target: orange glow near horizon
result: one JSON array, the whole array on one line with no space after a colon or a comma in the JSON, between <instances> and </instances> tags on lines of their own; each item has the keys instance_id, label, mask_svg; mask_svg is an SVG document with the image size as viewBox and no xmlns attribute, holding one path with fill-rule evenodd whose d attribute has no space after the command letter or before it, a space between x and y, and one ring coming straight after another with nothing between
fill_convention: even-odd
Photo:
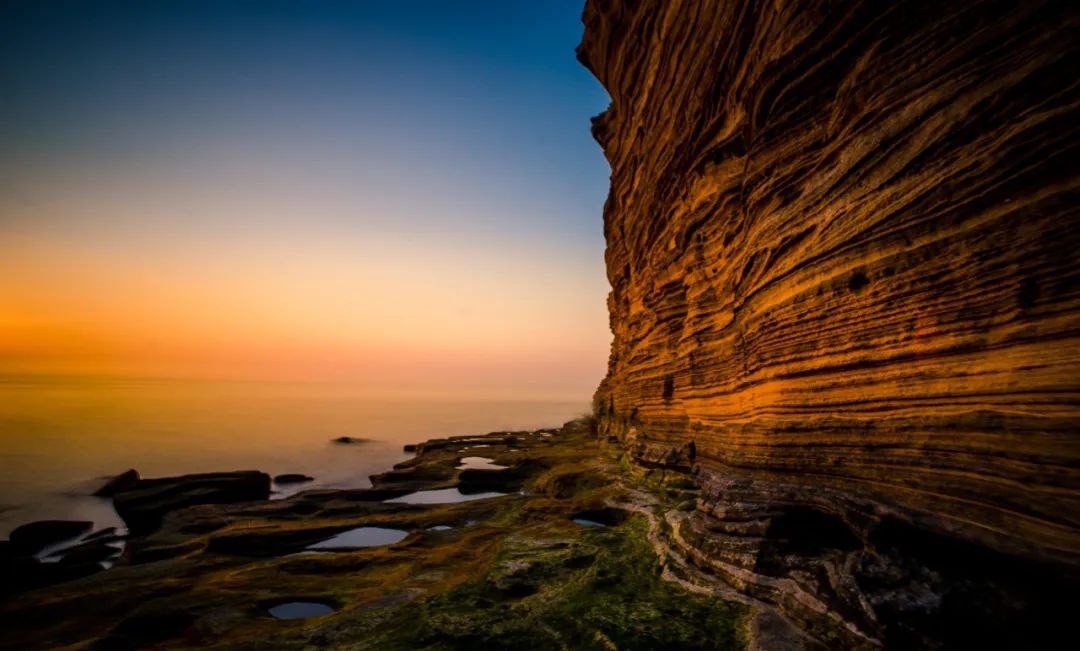
<instances>
[{"instance_id":1,"label":"orange glow near horizon","mask_svg":"<svg viewBox=\"0 0 1080 651\"><path fill-rule=\"evenodd\" d=\"M268 380L326 380L356 383L373 395L478 395L521 398L586 398L602 372L607 343L596 336L595 325L604 310L585 293L568 294L564 288L586 284L573 276L579 267L560 265L559 251L551 251L551 262L507 248L449 241L371 242L356 247L326 240L268 239L232 244L215 249L181 242L125 251L101 244L50 241L14 236L0 244L0 372L14 374L165 376Z\"/></svg>"}]
</instances>

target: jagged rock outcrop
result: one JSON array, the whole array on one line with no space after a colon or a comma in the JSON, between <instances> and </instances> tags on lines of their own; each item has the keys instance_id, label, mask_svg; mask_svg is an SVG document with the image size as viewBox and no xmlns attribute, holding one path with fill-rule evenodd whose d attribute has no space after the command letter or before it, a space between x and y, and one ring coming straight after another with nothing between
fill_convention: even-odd
<instances>
[{"instance_id":1,"label":"jagged rock outcrop","mask_svg":"<svg viewBox=\"0 0 1080 651\"><path fill-rule=\"evenodd\" d=\"M991 621L978 633L993 641L1002 621L1054 616L1037 595L1053 585L1075 588L1080 556L1080 88L1080 11L1068 2L809 1L780 3L745 0L588 0L579 57L609 91L611 104L592 129L612 168L611 189L604 211L613 341L609 369L594 401L602 435L626 447L641 464L694 472L704 491L697 514L685 521L683 542L703 552L699 560L775 602L808 627L822 607L842 623L837 639L850 646L950 644L936 616L968 623Z\"/></svg>"}]
</instances>

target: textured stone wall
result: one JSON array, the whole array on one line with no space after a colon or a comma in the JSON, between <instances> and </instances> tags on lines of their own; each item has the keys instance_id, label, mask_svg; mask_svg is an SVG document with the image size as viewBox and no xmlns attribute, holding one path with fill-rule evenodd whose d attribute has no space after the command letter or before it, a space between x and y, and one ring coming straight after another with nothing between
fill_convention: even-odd
<instances>
[{"instance_id":1,"label":"textured stone wall","mask_svg":"<svg viewBox=\"0 0 1080 651\"><path fill-rule=\"evenodd\" d=\"M866 543L886 520L1011 555L1076 567L1080 552L1080 79L1080 15L1070 2L646 0L588 0L579 57L609 91L612 106L592 126L613 171L604 214L613 342L608 375L595 396L602 435L629 448L640 462L695 471L706 492L698 509L718 517L744 509L744 521L772 505L803 506L839 519Z\"/></svg>"}]
</instances>

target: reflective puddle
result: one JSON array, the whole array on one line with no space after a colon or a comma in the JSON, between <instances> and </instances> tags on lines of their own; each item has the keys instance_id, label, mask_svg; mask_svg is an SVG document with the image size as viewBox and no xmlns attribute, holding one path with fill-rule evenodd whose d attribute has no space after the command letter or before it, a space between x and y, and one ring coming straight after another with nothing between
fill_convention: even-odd
<instances>
[{"instance_id":1,"label":"reflective puddle","mask_svg":"<svg viewBox=\"0 0 1080 651\"><path fill-rule=\"evenodd\" d=\"M343 532L332 537L309 546L307 550L313 550L343 548L353 548L379 546L397 543L408 535L408 531L377 527L361 527Z\"/></svg>"},{"instance_id":2,"label":"reflective puddle","mask_svg":"<svg viewBox=\"0 0 1080 651\"><path fill-rule=\"evenodd\" d=\"M488 492L469 494L464 494L457 488L421 491L412 493L396 498L385 500L386 503L398 503L419 505L455 503L502 496L508 494L499 492Z\"/></svg>"},{"instance_id":3,"label":"reflective puddle","mask_svg":"<svg viewBox=\"0 0 1080 651\"><path fill-rule=\"evenodd\" d=\"M507 469L507 466L495 464L493 459L482 457L473 457L460 458L460 464L456 468L460 470L470 469L483 470L500 470Z\"/></svg>"},{"instance_id":4,"label":"reflective puddle","mask_svg":"<svg viewBox=\"0 0 1080 651\"><path fill-rule=\"evenodd\" d=\"M306 601L296 601L279 604L268 609L269 614L278 619L298 619L325 615L334 612L335 608L325 603Z\"/></svg>"},{"instance_id":5,"label":"reflective puddle","mask_svg":"<svg viewBox=\"0 0 1080 651\"><path fill-rule=\"evenodd\" d=\"M599 527L619 525L627 520L628 516L626 512L619 509L609 508L600 508L576 513L571 516L571 520L579 525Z\"/></svg>"}]
</instances>

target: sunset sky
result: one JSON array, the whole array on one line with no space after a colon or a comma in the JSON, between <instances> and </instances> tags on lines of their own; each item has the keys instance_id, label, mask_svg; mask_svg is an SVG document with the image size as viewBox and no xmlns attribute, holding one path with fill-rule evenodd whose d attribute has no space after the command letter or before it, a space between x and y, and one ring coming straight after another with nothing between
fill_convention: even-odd
<instances>
[{"instance_id":1,"label":"sunset sky","mask_svg":"<svg viewBox=\"0 0 1080 651\"><path fill-rule=\"evenodd\" d=\"M574 60L582 2L350 2L282 1L66 2L27 0L0 5L0 374L159 376L352 381L376 393L586 398L603 374L609 344L601 214L609 173L588 124L608 103L601 86Z\"/></svg>"}]
</instances>

